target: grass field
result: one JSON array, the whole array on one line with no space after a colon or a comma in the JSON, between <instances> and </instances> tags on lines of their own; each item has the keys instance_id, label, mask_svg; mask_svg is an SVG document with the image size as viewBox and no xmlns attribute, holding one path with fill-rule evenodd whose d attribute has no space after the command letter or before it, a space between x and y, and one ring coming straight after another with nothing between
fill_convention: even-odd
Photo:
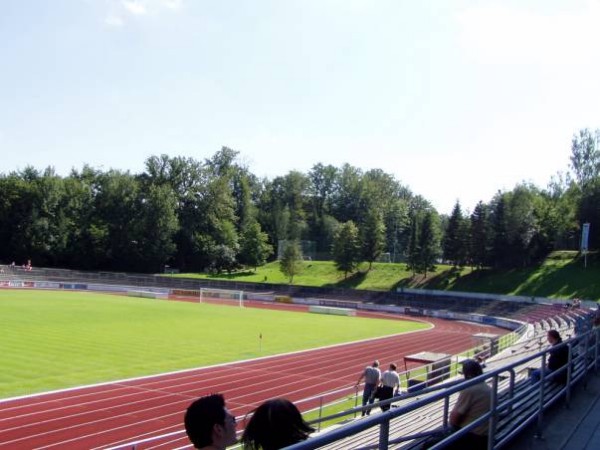
<instances>
[{"instance_id":1,"label":"grass field","mask_svg":"<svg viewBox=\"0 0 600 450\"><path fill-rule=\"evenodd\" d=\"M357 272L344 278L331 261L317 261L305 262L303 272L294 278L294 285L350 288L376 290L390 290L400 287L494 293L512 295L537 296L555 298L581 298L599 301L600 297L600 256L596 253L590 254L587 268L584 268L583 261L576 251L558 251L552 253L540 264L528 268L505 270L497 269L473 270L469 268L456 269L450 266L441 264L425 278L421 274L413 277L411 272L406 270L406 264L374 263L371 271L367 270L367 264L362 264ZM288 284L287 280L280 271L278 262L272 262L256 269L221 275L197 274L180 274L175 276L190 278L211 278L263 283Z\"/></svg>"},{"instance_id":2,"label":"grass field","mask_svg":"<svg viewBox=\"0 0 600 450\"><path fill-rule=\"evenodd\" d=\"M71 292L0 290L0 368L0 398L86 384L234 361L415 330L423 328L423 324L408 322L288 312L205 304L143 299L103 294ZM262 333L263 338L260 350L258 336Z\"/></svg>"}]
</instances>

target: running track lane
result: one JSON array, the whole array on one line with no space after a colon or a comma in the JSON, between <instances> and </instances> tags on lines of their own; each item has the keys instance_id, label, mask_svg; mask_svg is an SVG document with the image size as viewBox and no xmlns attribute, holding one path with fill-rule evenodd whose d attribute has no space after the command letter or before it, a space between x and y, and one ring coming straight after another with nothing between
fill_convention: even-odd
<instances>
[{"instance_id":1,"label":"running track lane","mask_svg":"<svg viewBox=\"0 0 600 450\"><path fill-rule=\"evenodd\" d=\"M403 356L421 351L456 353L473 346L472 334L483 331L503 334L507 331L480 325L428 319L436 327L430 330L278 356L187 371L33 396L0 402L0 449L81 449L100 448L181 430L183 413L192 400L207 393L222 392L225 396L229 407L236 416L242 417L266 399L284 395L305 410L316 407L319 401L299 402L335 389L346 388L351 392L361 370L375 358L380 360L384 369L391 362L396 361L402 370ZM147 446L143 448L173 448L186 444L188 440L183 437L158 446Z\"/></svg>"}]
</instances>

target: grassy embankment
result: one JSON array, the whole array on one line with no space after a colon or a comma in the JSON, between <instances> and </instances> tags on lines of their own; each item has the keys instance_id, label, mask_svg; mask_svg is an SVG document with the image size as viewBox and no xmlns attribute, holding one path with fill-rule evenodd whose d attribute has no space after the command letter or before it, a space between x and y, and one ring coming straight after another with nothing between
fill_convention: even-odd
<instances>
[{"instance_id":1,"label":"grassy embankment","mask_svg":"<svg viewBox=\"0 0 600 450\"><path fill-rule=\"evenodd\" d=\"M576 252L553 252L543 263L536 266L522 269L500 270L474 270L470 268L456 269L446 265L438 265L436 270L425 277L418 275L413 277L412 273L406 270L406 264L374 263L371 271L367 271L367 264L363 264L358 271L344 279L343 275L336 270L332 262L315 261L305 262L303 272L294 278L294 285L333 287L378 290L390 290L401 286L415 288L449 290L558 298L580 298L600 301L600 259L598 254L591 254L588 258L588 266L584 269L582 258L578 257ZM228 279L240 281L285 284L289 281L281 274L278 262L272 262L255 270L240 271L230 274L213 275L203 274L180 274L174 276L214 279Z\"/></svg>"}]
</instances>

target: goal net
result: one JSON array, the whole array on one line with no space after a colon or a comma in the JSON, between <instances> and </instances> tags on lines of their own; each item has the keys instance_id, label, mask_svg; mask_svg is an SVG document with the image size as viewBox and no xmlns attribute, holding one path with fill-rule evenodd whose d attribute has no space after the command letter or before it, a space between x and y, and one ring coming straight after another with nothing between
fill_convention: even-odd
<instances>
[{"instance_id":1,"label":"goal net","mask_svg":"<svg viewBox=\"0 0 600 450\"><path fill-rule=\"evenodd\" d=\"M256 303L271 303L275 301L275 294L273 291L259 292L225 289L211 288L201 288L199 289L172 289L170 292L171 296L180 301L200 302L218 304L226 304L234 306L243 307L247 304Z\"/></svg>"},{"instance_id":2,"label":"goal net","mask_svg":"<svg viewBox=\"0 0 600 450\"><path fill-rule=\"evenodd\" d=\"M244 293L240 290L232 290L209 288L201 288L199 291L199 302L201 303L230 304L234 306L244 307Z\"/></svg>"}]
</instances>

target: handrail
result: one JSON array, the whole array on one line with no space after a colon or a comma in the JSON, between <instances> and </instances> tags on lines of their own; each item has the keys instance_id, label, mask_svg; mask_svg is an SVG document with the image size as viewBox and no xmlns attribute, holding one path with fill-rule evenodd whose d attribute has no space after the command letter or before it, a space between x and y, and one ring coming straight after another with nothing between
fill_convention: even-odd
<instances>
[{"instance_id":1,"label":"handrail","mask_svg":"<svg viewBox=\"0 0 600 450\"><path fill-rule=\"evenodd\" d=\"M476 378L467 380L426 397L377 415L373 415L332 431L313 437L306 441L288 447L289 450L306 450L318 448L375 427L380 427L378 448L386 449L390 442L389 436L390 422L410 412L438 401L446 401L453 395L468 387L483 381L492 381L494 388L491 395L497 396L498 382L501 374L540 358L544 361L550 349L545 349L503 367L492 370ZM583 363L583 370L585 375L592 367L598 367L598 349L600 338L600 329L590 331L566 341L558 346L568 346L570 363L557 371L566 372L568 383L549 399L542 397L549 385L549 381L542 372L542 380L527 387L528 392L538 392L541 399L537 407L529 415L538 421L538 430L541 430L544 418L544 410L561 395L565 394L568 402L571 385L579 380L582 376L573 376L572 363ZM506 409L508 404L504 401L495 402L492 398L492 409L488 413L457 433L451 435L432 448L440 448L444 445L454 441L469 429L486 421L490 421L490 440L487 448L495 448L496 432L494 424L501 410ZM594 361L589 359L593 351ZM512 413L521 413L513 408Z\"/></svg>"},{"instance_id":2,"label":"handrail","mask_svg":"<svg viewBox=\"0 0 600 450\"><path fill-rule=\"evenodd\" d=\"M319 418L309 421L311 425L318 425L323 422L329 421L356 414L361 412L366 409L370 409L427 395L462 383L461 379L442 383L437 383L432 386L427 386L415 392L406 392L387 400L378 402L365 406L357 406L331 415L323 416L319 412ZM132 441L111 447L105 450L117 450L134 449L140 445L177 435L185 436L185 431L182 429L177 431L153 437ZM499 353L512 345L521 337L526 333L528 325L524 325L518 329L502 337L508 340L507 347L503 349L499 349ZM354 386L349 384L349 386L337 389L294 402L298 405L302 403L318 399L346 391ZM480 346L477 346L450 357L458 363L461 355L471 353ZM406 377L407 372L416 371L428 367L429 363L406 371L399 372L400 377ZM539 340L539 336L535 336L524 342ZM312 410L322 410L323 406L321 401L320 406ZM239 419L251 417L250 414L237 418ZM432 380L436 380L441 377L436 377L428 380L429 384Z\"/></svg>"}]
</instances>

